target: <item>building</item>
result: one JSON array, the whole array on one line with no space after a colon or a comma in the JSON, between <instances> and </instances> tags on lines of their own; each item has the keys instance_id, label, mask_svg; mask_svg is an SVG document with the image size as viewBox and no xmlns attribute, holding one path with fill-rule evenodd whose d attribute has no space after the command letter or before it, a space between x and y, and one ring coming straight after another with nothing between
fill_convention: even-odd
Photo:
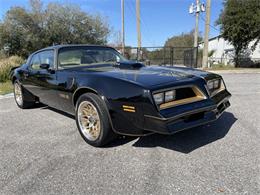
<instances>
[{"instance_id":1,"label":"building","mask_svg":"<svg viewBox=\"0 0 260 195\"><path fill-rule=\"evenodd\" d=\"M209 39L209 48L208 46L209 52L213 55L209 56L209 62L211 65L218 64L232 65L234 64L233 60L235 51L233 45L227 41L225 41L223 37L220 35ZM254 42L253 40L249 45L248 49L245 51L241 57L241 66L252 66L260 63L260 42L256 47L256 48L253 52L250 50L251 46L255 43ZM199 48L203 50L203 42L199 44Z\"/></svg>"}]
</instances>

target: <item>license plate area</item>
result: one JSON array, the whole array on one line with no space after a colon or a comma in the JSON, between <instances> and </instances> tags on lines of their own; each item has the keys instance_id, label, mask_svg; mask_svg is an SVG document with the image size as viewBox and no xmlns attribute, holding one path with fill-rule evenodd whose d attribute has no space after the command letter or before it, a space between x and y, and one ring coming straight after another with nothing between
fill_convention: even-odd
<instances>
[{"instance_id":1,"label":"license plate area","mask_svg":"<svg viewBox=\"0 0 260 195\"><path fill-rule=\"evenodd\" d=\"M204 116L205 112L201 112L193 114L192 114L188 116L183 117L185 123L186 121L186 123L196 121L204 118Z\"/></svg>"}]
</instances>

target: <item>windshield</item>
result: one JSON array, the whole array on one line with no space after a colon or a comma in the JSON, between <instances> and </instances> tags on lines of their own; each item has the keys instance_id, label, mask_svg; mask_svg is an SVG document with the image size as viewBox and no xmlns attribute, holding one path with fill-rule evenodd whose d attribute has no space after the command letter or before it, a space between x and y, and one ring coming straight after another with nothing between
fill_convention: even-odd
<instances>
[{"instance_id":1,"label":"windshield","mask_svg":"<svg viewBox=\"0 0 260 195\"><path fill-rule=\"evenodd\" d=\"M79 46L81 47L77 47L63 48L59 50L58 59L58 61L59 67L64 68L69 68L79 66L88 66L107 63L111 63L127 61L121 54L114 49L110 48L102 47L85 47Z\"/></svg>"}]
</instances>

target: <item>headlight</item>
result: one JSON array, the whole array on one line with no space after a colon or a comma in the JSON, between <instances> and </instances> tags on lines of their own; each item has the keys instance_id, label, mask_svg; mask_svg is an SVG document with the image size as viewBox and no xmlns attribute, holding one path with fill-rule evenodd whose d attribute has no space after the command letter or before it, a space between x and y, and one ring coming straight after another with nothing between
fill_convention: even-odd
<instances>
[{"instance_id":1,"label":"headlight","mask_svg":"<svg viewBox=\"0 0 260 195\"><path fill-rule=\"evenodd\" d=\"M214 83L214 89L218 89L220 86L220 80L218 79L219 80L215 80Z\"/></svg>"},{"instance_id":2,"label":"headlight","mask_svg":"<svg viewBox=\"0 0 260 195\"><path fill-rule=\"evenodd\" d=\"M162 104L162 103L171 101L175 100L176 96L176 92L175 90L171 90L169 91L163 92L154 94L153 96L154 100L157 105Z\"/></svg>"},{"instance_id":3,"label":"headlight","mask_svg":"<svg viewBox=\"0 0 260 195\"><path fill-rule=\"evenodd\" d=\"M214 81L209 81L207 84L207 86L210 91L214 90Z\"/></svg>"},{"instance_id":4,"label":"headlight","mask_svg":"<svg viewBox=\"0 0 260 195\"><path fill-rule=\"evenodd\" d=\"M176 93L176 91L174 90L169 91L165 92L165 102L171 101L175 99Z\"/></svg>"},{"instance_id":5,"label":"headlight","mask_svg":"<svg viewBox=\"0 0 260 195\"><path fill-rule=\"evenodd\" d=\"M153 97L156 104L158 105L164 102L164 93L156 93L158 94L154 94Z\"/></svg>"},{"instance_id":6,"label":"headlight","mask_svg":"<svg viewBox=\"0 0 260 195\"><path fill-rule=\"evenodd\" d=\"M210 95L213 96L217 93L226 88L225 87L225 86L222 79L213 79L215 80L211 80L207 82L207 85Z\"/></svg>"}]
</instances>

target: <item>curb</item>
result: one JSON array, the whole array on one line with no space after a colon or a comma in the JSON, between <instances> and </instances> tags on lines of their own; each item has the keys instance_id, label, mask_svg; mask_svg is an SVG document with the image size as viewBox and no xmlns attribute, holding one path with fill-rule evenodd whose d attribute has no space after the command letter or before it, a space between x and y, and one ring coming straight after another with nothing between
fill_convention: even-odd
<instances>
[{"instance_id":1,"label":"curb","mask_svg":"<svg viewBox=\"0 0 260 195\"><path fill-rule=\"evenodd\" d=\"M201 68L197 68L197 69L206 71L214 73L227 73L242 74L260 74L260 68L245 68L229 69L210 69L206 68L206 69Z\"/></svg>"},{"instance_id":2,"label":"curb","mask_svg":"<svg viewBox=\"0 0 260 195\"><path fill-rule=\"evenodd\" d=\"M236 74L260 74L260 70L250 70L252 71L248 70L208 70L206 71L219 74L223 73Z\"/></svg>"}]
</instances>

